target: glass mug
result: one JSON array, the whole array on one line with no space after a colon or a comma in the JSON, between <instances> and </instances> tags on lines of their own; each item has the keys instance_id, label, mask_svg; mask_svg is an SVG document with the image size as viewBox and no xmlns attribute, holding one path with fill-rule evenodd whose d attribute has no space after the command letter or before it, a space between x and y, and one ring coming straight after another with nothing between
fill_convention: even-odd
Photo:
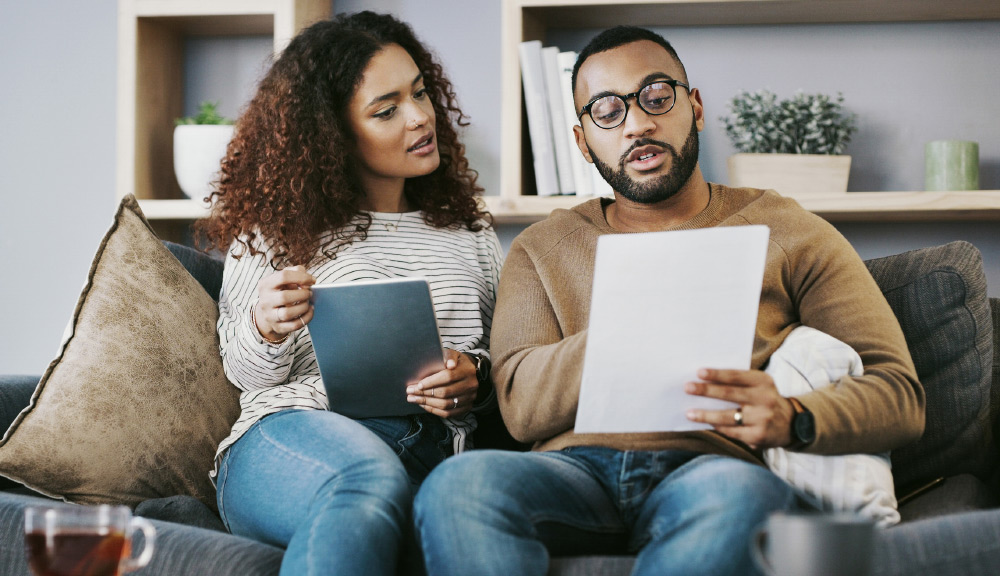
<instances>
[{"instance_id":1,"label":"glass mug","mask_svg":"<svg viewBox=\"0 0 1000 576\"><path fill-rule=\"evenodd\" d=\"M155 527L145 518L132 516L130 509L124 506L72 506L30 507L25 510L25 549L30 570L36 576L116 576L145 567L149 562L154 551ZM144 533L144 546L139 558L131 557L131 536L137 529Z\"/></svg>"}]
</instances>

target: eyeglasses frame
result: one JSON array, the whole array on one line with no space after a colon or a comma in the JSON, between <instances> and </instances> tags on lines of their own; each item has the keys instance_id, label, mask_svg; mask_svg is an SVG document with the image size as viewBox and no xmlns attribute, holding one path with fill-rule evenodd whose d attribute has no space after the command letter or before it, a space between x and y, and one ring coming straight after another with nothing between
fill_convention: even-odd
<instances>
[{"instance_id":1,"label":"eyeglasses frame","mask_svg":"<svg viewBox=\"0 0 1000 576\"><path fill-rule=\"evenodd\" d=\"M578 120L582 120L583 115L587 115L591 117L593 124L599 128L607 130L611 130L621 126L624 122L630 109L629 100L634 98L639 108L648 115L657 116L667 114L673 109L676 103L676 87L681 86L690 92L690 85L674 79L658 79L650 82L642 86L639 90L625 95L611 94L606 94L594 99L584 106L578 116ZM673 98L670 108L662 112L658 113L651 112L645 109L638 97L641 92L650 86L659 83L663 83L671 86L673 93ZM623 114L619 123L613 126L607 127L602 126L595 121L591 112L592 106L599 101L610 96L617 97L623 101L625 108L625 113Z\"/></svg>"}]
</instances>

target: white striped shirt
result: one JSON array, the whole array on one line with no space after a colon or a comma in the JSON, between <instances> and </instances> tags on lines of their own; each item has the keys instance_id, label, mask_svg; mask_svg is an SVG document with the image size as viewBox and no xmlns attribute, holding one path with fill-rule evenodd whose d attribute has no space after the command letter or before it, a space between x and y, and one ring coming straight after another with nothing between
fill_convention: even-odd
<instances>
[{"instance_id":1,"label":"white striped shirt","mask_svg":"<svg viewBox=\"0 0 1000 576\"><path fill-rule=\"evenodd\" d=\"M490 330L503 254L495 232L488 227L475 233L463 228L441 229L425 224L422 212L388 213L369 212L373 220L366 239L341 248L334 259L317 259L307 270L320 284L395 277L422 276L429 282L443 346L461 352L488 354ZM216 459L257 421L267 415L288 408L326 410L330 408L319 370L308 329L300 329L278 346L265 341L253 323L250 312L258 298L257 286L261 279L275 270L270 264L272 250L251 257L248 253L238 260L231 255L242 247L234 242L225 263L218 327L223 365L228 379L241 390L241 414L230 434L219 446ZM445 419L453 434L456 454L465 448L466 435L475 428L475 419L471 413L462 419Z\"/></svg>"}]
</instances>

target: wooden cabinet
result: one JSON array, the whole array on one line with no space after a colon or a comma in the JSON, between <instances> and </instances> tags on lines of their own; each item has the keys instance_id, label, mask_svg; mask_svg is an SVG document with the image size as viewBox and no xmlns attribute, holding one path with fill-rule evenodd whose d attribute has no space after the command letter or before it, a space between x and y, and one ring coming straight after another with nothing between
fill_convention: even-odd
<instances>
[{"instance_id":1,"label":"wooden cabinet","mask_svg":"<svg viewBox=\"0 0 1000 576\"><path fill-rule=\"evenodd\" d=\"M275 54L300 30L313 22L330 17L331 0L118 0L118 93L116 198L134 193L147 217L152 221L189 221L207 214L201 199L185 199L174 177L172 143L174 119L183 115L183 59L184 39L191 36L272 35Z\"/></svg>"},{"instance_id":2,"label":"wooden cabinet","mask_svg":"<svg viewBox=\"0 0 1000 576\"><path fill-rule=\"evenodd\" d=\"M535 183L526 176L531 160L524 133L523 103L517 45L526 40L544 40L549 28L604 28L621 24L653 26L710 26L748 24L777 24L944 21L1000 19L1000 2L976 0L795 0L697 0L612 2L597 0L503 0L502 63L501 191L499 197L487 197L487 204L500 221L530 221L545 217L552 209L570 207L586 199L578 196L540 197L534 195ZM890 192L878 191L825 196L811 195L795 198L806 208L832 221L1000 220L1000 191L942 192Z\"/></svg>"}]
</instances>

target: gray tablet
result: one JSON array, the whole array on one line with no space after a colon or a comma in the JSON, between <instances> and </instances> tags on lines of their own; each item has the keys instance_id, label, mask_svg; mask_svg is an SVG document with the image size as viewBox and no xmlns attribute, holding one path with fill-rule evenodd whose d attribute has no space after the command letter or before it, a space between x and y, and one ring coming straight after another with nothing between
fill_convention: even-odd
<instances>
[{"instance_id":1,"label":"gray tablet","mask_svg":"<svg viewBox=\"0 0 1000 576\"><path fill-rule=\"evenodd\" d=\"M381 417L425 413L420 406L406 401L406 386L444 368L444 356L428 283L424 278L396 278L392 279L313 285L312 290L315 314L308 326L323 382L333 411L354 418Z\"/></svg>"}]
</instances>

